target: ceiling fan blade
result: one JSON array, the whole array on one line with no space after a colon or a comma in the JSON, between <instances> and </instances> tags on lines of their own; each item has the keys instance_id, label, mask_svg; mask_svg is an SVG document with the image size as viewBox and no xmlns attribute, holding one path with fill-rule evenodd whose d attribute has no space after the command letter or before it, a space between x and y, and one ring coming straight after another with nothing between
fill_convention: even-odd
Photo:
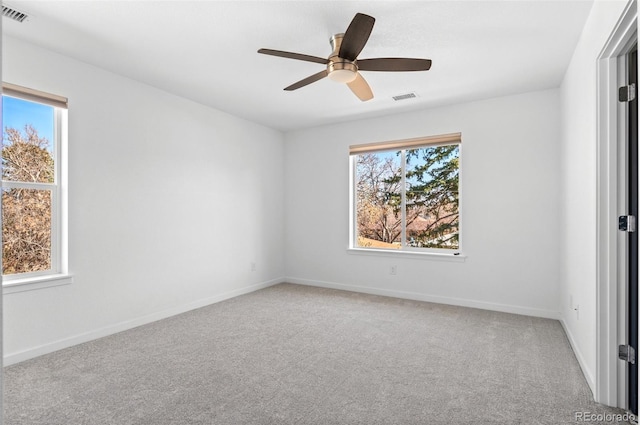
<instances>
[{"instance_id":1,"label":"ceiling fan blade","mask_svg":"<svg viewBox=\"0 0 640 425\"><path fill-rule=\"evenodd\" d=\"M368 71L387 71L391 72L398 71L424 71L430 69L432 61L428 59L400 58L375 58L369 59L358 60L357 65L359 70Z\"/></svg>"},{"instance_id":2,"label":"ceiling fan blade","mask_svg":"<svg viewBox=\"0 0 640 425\"><path fill-rule=\"evenodd\" d=\"M293 59L311 62L323 64L327 64L328 60L324 58L296 53L289 52L262 48L258 50L258 53L275 56Z\"/></svg>"},{"instance_id":3,"label":"ceiling fan blade","mask_svg":"<svg viewBox=\"0 0 640 425\"><path fill-rule=\"evenodd\" d=\"M328 72L326 69L310 76L291 85L283 89L287 91L292 91L300 88L310 84L319 80L327 76Z\"/></svg>"},{"instance_id":4,"label":"ceiling fan blade","mask_svg":"<svg viewBox=\"0 0 640 425\"><path fill-rule=\"evenodd\" d=\"M347 83L348 86L355 95L362 101L367 101L373 99L373 94L370 87L366 81L359 72L358 74L357 72L356 79L351 82Z\"/></svg>"},{"instance_id":5,"label":"ceiling fan blade","mask_svg":"<svg viewBox=\"0 0 640 425\"><path fill-rule=\"evenodd\" d=\"M370 35L376 19L368 15L357 13L348 27L343 37L339 53L340 57L351 61L355 60L364 47Z\"/></svg>"}]
</instances>

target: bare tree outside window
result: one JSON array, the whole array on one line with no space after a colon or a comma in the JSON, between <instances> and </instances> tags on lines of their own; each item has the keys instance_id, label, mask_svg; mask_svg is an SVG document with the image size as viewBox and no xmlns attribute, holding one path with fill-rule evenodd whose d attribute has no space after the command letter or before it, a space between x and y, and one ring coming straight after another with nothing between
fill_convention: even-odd
<instances>
[{"instance_id":1,"label":"bare tree outside window","mask_svg":"<svg viewBox=\"0 0 640 425\"><path fill-rule=\"evenodd\" d=\"M51 270L52 190L46 187L38 188L15 187L10 184L2 190L2 236L3 240L2 258L3 274L13 274ZM2 178L4 182L27 183L54 183L55 176L54 161L51 150L51 141L38 135L38 131L31 125L25 125L23 129L5 127L2 151Z\"/></svg>"},{"instance_id":2,"label":"bare tree outside window","mask_svg":"<svg viewBox=\"0 0 640 425\"><path fill-rule=\"evenodd\" d=\"M399 249L402 230L401 224L401 199L400 195L401 179L401 166L399 158L399 152L383 154L373 153L362 154L357 157L356 182L356 200L358 239L358 245L364 247L381 247L395 249Z\"/></svg>"}]
</instances>

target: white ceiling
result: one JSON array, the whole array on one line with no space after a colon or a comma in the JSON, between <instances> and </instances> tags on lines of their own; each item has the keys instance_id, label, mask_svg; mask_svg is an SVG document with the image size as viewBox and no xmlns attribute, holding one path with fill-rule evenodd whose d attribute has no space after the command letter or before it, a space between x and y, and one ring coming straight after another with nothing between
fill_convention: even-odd
<instances>
[{"instance_id":1,"label":"white ceiling","mask_svg":"<svg viewBox=\"0 0 640 425\"><path fill-rule=\"evenodd\" d=\"M337 1L41 1L8 0L5 4L32 15L28 22L18 23L3 17L3 33L18 38L244 118L284 131L329 123L529 91L558 87L563 76L592 5L592 0L516 1L375 1L359 2ZM293 92L284 92L282 88L323 69L323 65L257 54L261 47L326 57L330 54L329 36L344 31L357 11L377 18L372 35L359 58L386 57L416 57L433 59L431 71L398 73L363 72L375 95L373 101L360 102L345 85L325 79ZM414 91L418 98L395 102L390 97Z\"/></svg>"}]
</instances>

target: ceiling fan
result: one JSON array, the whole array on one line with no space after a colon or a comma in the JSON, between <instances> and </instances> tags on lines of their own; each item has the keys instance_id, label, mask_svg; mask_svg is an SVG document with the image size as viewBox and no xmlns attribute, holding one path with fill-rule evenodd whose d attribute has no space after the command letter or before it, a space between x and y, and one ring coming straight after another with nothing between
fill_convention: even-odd
<instances>
[{"instance_id":1,"label":"ceiling fan","mask_svg":"<svg viewBox=\"0 0 640 425\"><path fill-rule=\"evenodd\" d=\"M305 61L326 65L326 69L319 72L288 86L283 90L290 91L295 90L315 82L326 77L338 82L346 83L353 93L362 101L368 101L374 97L370 87L359 71L425 71L431 68L431 60L427 59L405 58L387 58L357 59L368 40L375 22L374 18L365 14L357 13L344 33L336 34L330 38L332 52L327 59L315 56L270 49L259 49L258 53Z\"/></svg>"}]
</instances>

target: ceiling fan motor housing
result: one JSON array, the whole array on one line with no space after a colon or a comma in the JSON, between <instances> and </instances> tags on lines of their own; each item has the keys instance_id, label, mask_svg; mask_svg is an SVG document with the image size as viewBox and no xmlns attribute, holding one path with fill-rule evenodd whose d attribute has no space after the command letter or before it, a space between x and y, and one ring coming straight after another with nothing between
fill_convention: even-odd
<instances>
[{"instance_id":1,"label":"ceiling fan motor housing","mask_svg":"<svg viewBox=\"0 0 640 425\"><path fill-rule=\"evenodd\" d=\"M328 77L332 80L337 82L346 83L352 82L357 76L358 68L355 61L350 61L339 57L339 52L344 34L340 33L341 34L336 34L330 38L330 41L333 51L329 57L327 67Z\"/></svg>"}]
</instances>

